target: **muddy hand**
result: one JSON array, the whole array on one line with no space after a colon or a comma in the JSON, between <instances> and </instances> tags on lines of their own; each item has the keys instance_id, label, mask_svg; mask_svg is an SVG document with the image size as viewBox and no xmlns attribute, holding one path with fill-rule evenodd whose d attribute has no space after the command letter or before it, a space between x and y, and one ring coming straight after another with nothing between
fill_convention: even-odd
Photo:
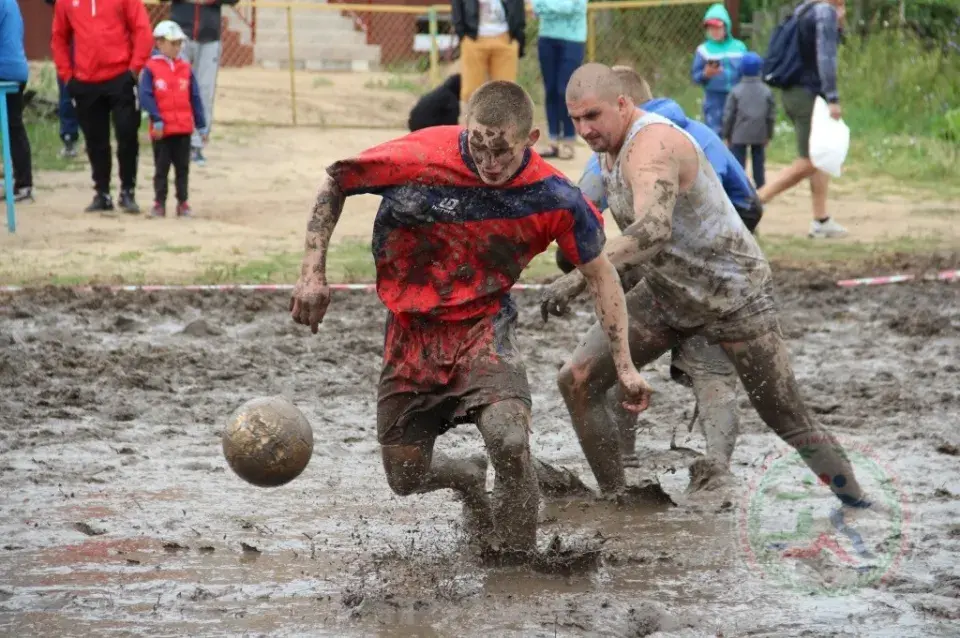
<instances>
[{"instance_id":1,"label":"muddy hand","mask_svg":"<svg viewBox=\"0 0 960 638\"><path fill-rule=\"evenodd\" d=\"M569 309L569 303L586 288L586 279L578 271L574 271L549 284L541 295L541 315L544 323L546 323L550 314L561 316L567 313Z\"/></svg>"},{"instance_id":2,"label":"muddy hand","mask_svg":"<svg viewBox=\"0 0 960 638\"><path fill-rule=\"evenodd\" d=\"M637 413L645 411L649 406L653 389L635 369L633 371L621 374L620 381L624 394L624 398L622 405L625 409L631 412Z\"/></svg>"},{"instance_id":3,"label":"muddy hand","mask_svg":"<svg viewBox=\"0 0 960 638\"><path fill-rule=\"evenodd\" d=\"M318 325L322 322L330 302L330 289L328 285L315 281L304 281L300 279L296 285L291 298L290 309L293 320L299 324L309 326L315 335L318 331Z\"/></svg>"}]
</instances>

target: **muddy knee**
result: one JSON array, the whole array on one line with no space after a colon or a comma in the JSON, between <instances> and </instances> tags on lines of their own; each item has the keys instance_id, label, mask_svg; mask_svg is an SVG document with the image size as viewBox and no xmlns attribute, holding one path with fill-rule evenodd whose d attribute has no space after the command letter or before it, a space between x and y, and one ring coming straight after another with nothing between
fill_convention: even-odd
<instances>
[{"instance_id":1,"label":"muddy knee","mask_svg":"<svg viewBox=\"0 0 960 638\"><path fill-rule=\"evenodd\" d=\"M479 424L490 457L497 472L506 472L512 475L519 475L530 461L529 442L530 410L523 402L516 400L507 400L488 406L480 415Z\"/></svg>"},{"instance_id":2,"label":"muddy knee","mask_svg":"<svg viewBox=\"0 0 960 638\"><path fill-rule=\"evenodd\" d=\"M406 496L417 492L423 484L430 466L430 455L422 446L382 446L381 450L384 469L388 484L393 492L400 496Z\"/></svg>"},{"instance_id":3,"label":"muddy knee","mask_svg":"<svg viewBox=\"0 0 960 638\"><path fill-rule=\"evenodd\" d=\"M584 398L589 395L589 391L588 387L591 380L591 369L589 363L572 361L564 364L559 373L557 381L560 392L566 399L579 398Z\"/></svg>"}]
</instances>

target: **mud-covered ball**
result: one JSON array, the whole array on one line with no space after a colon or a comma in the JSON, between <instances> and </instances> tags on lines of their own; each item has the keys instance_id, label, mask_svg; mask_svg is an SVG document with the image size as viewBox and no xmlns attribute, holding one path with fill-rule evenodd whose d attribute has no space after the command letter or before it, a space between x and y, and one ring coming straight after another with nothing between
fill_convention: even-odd
<instances>
[{"instance_id":1,"label":"mud-covered ball","mask_svg":"<svg viewBox=\"0 0 960 638\"><path fill-rule=\"evenodd\" d=\"M301 474L308 464L313 451L313 432L308 420L294 404L282 396L256 398L248 401L235 410L222 434L223 453L231 469L244 480L259 487L274 487L286 484Z\"/></svg>"}]
</instances>

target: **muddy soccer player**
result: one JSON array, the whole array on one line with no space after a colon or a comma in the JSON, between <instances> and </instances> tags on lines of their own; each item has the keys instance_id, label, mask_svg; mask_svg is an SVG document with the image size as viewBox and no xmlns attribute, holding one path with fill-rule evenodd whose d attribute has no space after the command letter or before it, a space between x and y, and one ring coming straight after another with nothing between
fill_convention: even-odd
<instances>
[{"instance_id":1,"label":"muddy soccer player","mask_svg":"<svg viewBox=\"0 0 960 638\"><path fill-rule=\"evenodd\" d=\"M367 192L383 197L372 231L378 295L389 311L377 408L377 429L387 483L398 496L451 488L463 498L468 526L482 533L487 547L516 557L535 550L539 494L529 446L531 399L525 368L513 336L518 311L508 292L530 260L554 242L577 267L594 296L598 316L630 409L641 410L651 391L632 362L627 341L627 314L619 277L602 250L605 242L601 216L570 181L531 150L540 133L532 127L532 101L522 88L512 82L496 81L483 85L469 100L466 130L457 126L433 127L381 144L329 167L307 227L305 256L290 307L294 320L316 333L331 300L326 275L327 249L346 197ZM476 423L497 476L492 505L485 492L486 461L452 459L434 451L435 438L460 423Z\"/></svg>"},{"instance_id":2,"label":"muddy soccer player","mask_svg":"<svg viewBox=\"0 0 960 638\"><path fill-rule=\"evenodd\" d=\"M695 335L672 350L671 376L675 381L692 388L696 401L697 422L705 438L705 455L691 463L689 491L720 488L726 484L739 427L739 419L736 394L739 383L736 370L720 346L709 344L703 335ZM639 108L662 115L691 134L719 178L724 191L748 230L753 231L762 216L762 207L743 169L721 139L706 125L687 118L675 101L666 98L654 99L647 81L630 67L615 65L612 69L621 83L621 91ZM621 438L621 450L625 466L632 467L639 465L635 450L638 416L619 407L618 388L610 390L610 407ZM609 205L600 162L601 154L593 153L578 183L582 193L602 211ZM635 221L633 210L612 210L614 219L621 231ZM643 274L635 270L622 276L624 288L629 290ZM566 273L574 268L557 253L557 265Z\"/></svg>"},{"instance_id":3,"label":"muddy soccer player","mask_svg":"<svg viewBox=\"0 0 960 638\"><path fill-rule=\"evenodd\" d=\"M636 108L611 69L601 64L586 64L576 71L567 87L566 100L579 135L603 158L601 164L610 206L618 216L628 215L633 219L621 236L610 240L605 251L618 270L641 268L642 278L625 296L630 320L629 337L634 363L640 368L691 337L702 334L710 344L719 344L735 367L755 409L771 429L799 452L807 464L844 504L841 512L870 506L838 441L813 420L802 399L780 331L772 289L772 272L753 235L744 226L694 138L665 118ZM603 493L616 493L625 487L623 463L619 448L619 436L606 407L608 390L616 383L614 360L600 329L595 324L560 372L557 380L585 455ZM560 314L584 286L582 274L571 271L545 289L542 301L543 313Z\"/></svg>"}]
</instances>

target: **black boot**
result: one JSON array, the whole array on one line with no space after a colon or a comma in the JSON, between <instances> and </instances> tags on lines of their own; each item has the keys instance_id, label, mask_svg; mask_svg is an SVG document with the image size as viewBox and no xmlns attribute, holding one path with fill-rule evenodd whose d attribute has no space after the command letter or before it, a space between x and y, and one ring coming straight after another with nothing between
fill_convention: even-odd
<instances>
[{"instance_id":1,"label":"black boot","mask_svg":"<svg viewBox=\"0 0 960 638\"><path fill-rule=\"evenodd\" d=\"M123 211L130 214L139 214L141 210L135 199L134 192L131 190L122 190L120 194L119 203L120 206Z\"/></svg>"}]
</instances>

